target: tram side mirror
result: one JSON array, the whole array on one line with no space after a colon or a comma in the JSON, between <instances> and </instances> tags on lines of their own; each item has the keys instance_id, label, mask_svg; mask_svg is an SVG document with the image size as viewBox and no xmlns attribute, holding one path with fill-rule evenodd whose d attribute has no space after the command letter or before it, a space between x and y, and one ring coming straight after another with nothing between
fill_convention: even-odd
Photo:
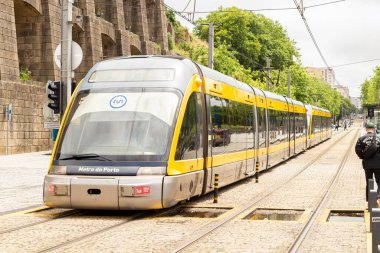
<instances>
[{"instance_id":1,"label":"tram side mirror","mask_svg":"<svg viewBox=\"0 0 380 253\"><path fill-rule=\"evenodd\" d=\"M198 87L202 85L203 82L201 77L197 75L196 76L194 81L195 83Z\"/></svg>"}]
</instances>

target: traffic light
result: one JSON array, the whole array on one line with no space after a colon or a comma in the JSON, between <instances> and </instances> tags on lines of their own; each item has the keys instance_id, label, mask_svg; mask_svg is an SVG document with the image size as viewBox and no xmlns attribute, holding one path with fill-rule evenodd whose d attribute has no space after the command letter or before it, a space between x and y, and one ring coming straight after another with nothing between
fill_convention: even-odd
<instances>
[{"instance_id":1,"label":"traffic light","mask_svg":"<svg viewBox=\"0 0 380 253\"><path fill-rule=\"evenodd\" d=\"M368 116L369 118L373 118L374 116L374 107L368 107Z\"/></svg>"},{"instance_id":2,"label":"traffic light","mask_svg":"<svg viewBox=\"0 0 380 253\"><path fill-rule=\"evenodd\" d=\"M47 90L50 90L48 96L49 99L53 100L53 102L48 104L48 107L52 109L54 112L54 114L59 114L60 112L61 106L60 102L61 98L61 87L62 89L61 81L57 81L51 82L50 80L47 85Z\"/></svg>"}]
</instances>

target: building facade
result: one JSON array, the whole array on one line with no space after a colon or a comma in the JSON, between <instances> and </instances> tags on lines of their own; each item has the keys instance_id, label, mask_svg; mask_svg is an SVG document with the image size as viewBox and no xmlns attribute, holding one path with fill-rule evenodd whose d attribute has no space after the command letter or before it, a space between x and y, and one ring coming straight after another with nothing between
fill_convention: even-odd
<instances>
[{"instance_id":1,"label":"building facade","mask_svg":"<svg viewBox=\"0 0 380 253\"><path fill-rule=\"evenodd\" d=\"M61 39L61 0L0 0L0 155L45 150L50 148L50 131L43 128L43 105L48 102L45 93L45 84L47 80L58 80L61 72L54 62L54 52ZM163 0L74 0L73 15L73 40L79 44L83 51L83 60L81 64L75 71L75 78L78 82L94 64L106 58L123 55L158 54L168 54L167 23ZM12 106L12 117L7 117L5 109ZM20 77L29 80L21 82Z\"/></svg>"},{"instance_id":2,"label":"building facade","mask_svg":"<svg viewBox=\"0 0 380 253\"><path fill-rule=\"evenodd\" d=\"M333 69L331 68L322 68L310 67L306 67L306 69L307 73L318 78L323 80L328 83L332 86L334 86L336 81L335 78L335 73Z\"/></svg>"},{"instance_id":3,"label":"building facade","mask_svg":"<svg viewBox=\"0 0 380 253\"><path fill-rule=\"evenodd\" d=\"M337 90L344 98L350 99L349 92L349 88L347 86L339 85L335 85L333 88Z\"/></svg>"},{"instance_id":4,"label":"building facade","mask_svg":"<svg viewBox=\"0 0 380 253\"><path fill-rule=\"evenodd\" d=\"M356 108L360 110L362 107L361 99L358 97L350 97L350 100L351 102Z\"/></svg>"}]
</instances>

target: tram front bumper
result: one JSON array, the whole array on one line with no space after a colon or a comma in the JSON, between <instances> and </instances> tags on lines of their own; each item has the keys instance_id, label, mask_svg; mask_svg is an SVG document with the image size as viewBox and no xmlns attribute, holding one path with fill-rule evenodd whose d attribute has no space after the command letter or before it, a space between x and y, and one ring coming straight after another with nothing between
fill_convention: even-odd
<instances>
[{"instance_id":1,"label":"tram front bumper","mask_svg":"<svg viewBox=\"0 0 380 253\"><path fill-rule=\"evenodd\" d=\"M61 175L54 175L50 174L45 176L44 185L44 201L47 206L56 207L80 209L99 209L122 210L134 210L157 209L162 208L162 185L164 176L159 175L155 176L108 177L75 176Z\"/></svg>"}]
</instances>

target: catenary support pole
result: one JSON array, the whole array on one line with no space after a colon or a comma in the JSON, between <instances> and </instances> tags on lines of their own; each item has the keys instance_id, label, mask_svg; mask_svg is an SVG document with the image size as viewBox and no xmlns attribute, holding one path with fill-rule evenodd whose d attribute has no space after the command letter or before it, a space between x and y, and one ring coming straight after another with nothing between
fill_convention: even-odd
<instances>
[{"instance_id":1,"label":"catenary support pole","mask_svg":"<svg viewBox=\"0 0 380 253\"><path fill-rule=\"evenodd\" d=\"M270 91L270 61L269 57L266 57L266 69L265 67L266 71L266 90L269 91Z\"/></svg>"},{"instance_id":2,"label":"catenary support pole","mask_svg":"<svg viewBox=\"0 0 380 253\"><path fill-rule=\"evenodd\" d=\"M288 72L288 92L287 97L290 98L291 92L291 72Z\"/></svg>"},{"instance_id":3,"label":"catenary support pole","mask_svg":"<svg viewBox=\"0 0 380 253\"><path fill-rule=\"evenodd\" d=\"M71 96L72 70L72 29L73 25L72 18L72 10L73 0L62 0L61 27L61 81L63 85L61 100L61 113L63 113L67 107Z\"/></svg>"},{"instance_id":4,"label":"catenary support pole","mask_svg":"<svg viewBox=\"0 0 380 253\"><path fill-rule=\"evenodd\" d=\"M209 49L208 58L208 67L212 69L214 68L214 61L213 57L214 51L214 25L213 23L209 23L208 26L209 27L208 38Z\"/></svg>"}]
</instances>

